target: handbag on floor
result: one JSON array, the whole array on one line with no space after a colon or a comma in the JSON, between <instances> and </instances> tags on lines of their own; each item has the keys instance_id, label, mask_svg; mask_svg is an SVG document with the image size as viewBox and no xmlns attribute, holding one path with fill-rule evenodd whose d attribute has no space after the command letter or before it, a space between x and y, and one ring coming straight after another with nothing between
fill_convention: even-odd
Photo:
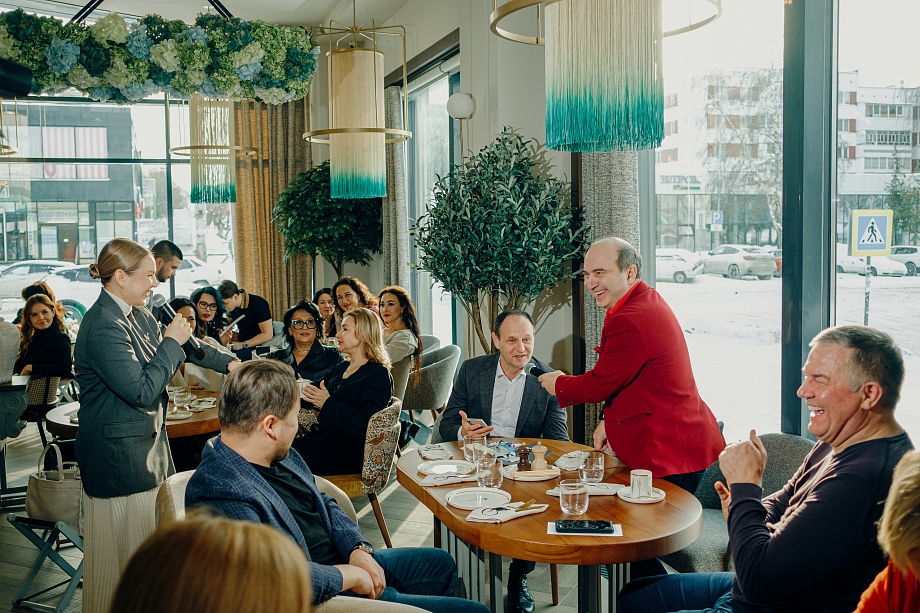
<instances>
[{"instance_id":1,"label":"handbag on floor","mask_svg":"<svg viewBox=\"0 0 920 613\"><path fill-rule=\"evenodd\" d=\"M38 471L30 475L25 498L25 509L30 518L55 522L62 521L82 535L84 526L83 489L79 468L75 462L63 462L60 448L56 444L52 443L45 447L38 461ZM43 470L44 456L53 447L57 461L57 470Z\"/></svg>"}]
</instances>

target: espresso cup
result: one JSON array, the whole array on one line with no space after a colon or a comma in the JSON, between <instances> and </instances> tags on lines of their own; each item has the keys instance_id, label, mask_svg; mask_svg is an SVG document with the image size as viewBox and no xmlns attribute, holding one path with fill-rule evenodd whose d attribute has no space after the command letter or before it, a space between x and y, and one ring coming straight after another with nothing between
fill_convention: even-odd
<instances>
[{"instance_id":1,"label":"espresso cup","mask_svg":"<svg viewBox=\"0 0 920 613\"><path fill-rule=\"evenodd\" d=\"M650 498L652 494L652 473L648 470L637 469L630 472L630 476L631 498Z\"/></svg>"}]
</instances>

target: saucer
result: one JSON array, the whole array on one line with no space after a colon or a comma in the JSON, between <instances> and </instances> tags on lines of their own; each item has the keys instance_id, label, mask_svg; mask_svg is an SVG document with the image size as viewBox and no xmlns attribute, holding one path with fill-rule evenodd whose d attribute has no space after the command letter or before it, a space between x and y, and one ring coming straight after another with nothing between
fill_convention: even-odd
<instances>
[{"instance_id":1,"label":"saucer","mask_svg":"<svg viewBox=\"0 0 920 613\"><path fill-rule=\"evenodd\" d=\"M216 398L203 398L193 401L190 405L191 408L195 409L195 408L203 410L205 409L212 408L216 403Z\"/></svg>"},{"instance_id":2,"label":"saucer","mask_svg":"<svg viewBox=\"0 0 920 613\"><path fill-rule=\"evenodd\" d=\"M631 494L631 488L627 486L617 490L617 495L622 499L627 502L639 504L650 504L662 501L665 497L665 493L663 490L656 488L652 488L652 496L647 498L633 498Z\"/></svg>"},{"instance_id":3,"label":"saucer","mask_svg":"<svg viewBox=\"0 0 920 613\"><path fill-rule=\"evenodd\" d=\"M565 471L576 471L583 464L585 455L587 455L587 452L578 451L574 451L563 455L555 461L555 467Z\"/></svg>"},{"instance_id":4,"label":"saucer","mask_svg":"<svg viewBox=\"0 0 920 613\"><path fill-rule=\"evenodd\" d=\"M456 489L449 493L446 498L447 503L456 508L471 511L480 508L498 506L510 502L511 498L511 494L503 490L495 488L475 487Z\"/></svg>"},{"instance_id":5,"label":"saucer","mask_svg":"<svg viewBox=\"0 0 920 613\"><path fill-rule=\"evenodd\" d=\"M174 421L183 420L191 417L194 414L190 411L186 411L182 410L181 411L166 413L166 421Z\"/></svg>"}]
</instances>

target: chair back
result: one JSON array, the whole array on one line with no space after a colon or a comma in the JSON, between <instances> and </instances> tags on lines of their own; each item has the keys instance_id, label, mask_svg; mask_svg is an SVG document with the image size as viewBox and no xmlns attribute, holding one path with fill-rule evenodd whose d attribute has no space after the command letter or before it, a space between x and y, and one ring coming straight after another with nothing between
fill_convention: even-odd
<instances>
[{"instance_id":1,"label":"chair back","mask_svg":"<svg viewBox=\"0 0 920 613\"><path fill-rule=\"evenodd\" d=\"M34 377L30 379L27 390L28 402L29 406L42 406L53 405L57 403L58 395L58 389L61 381L61 377L44 376L45 377Z\"/></svg>"},{"instance_id":2,"label":"chair back","mask_svg":"<svg viewBox=\"0 0 920 613\"><path fill-rule=\"evenodd\" d=\"M335 500L338 505L349 517L353 521L357 524L357 516L353 504L345 492L337 486L328 480L318 475L314 475L315 481L318 489Z\"/></svg>"},{"instance_id":3,"label":"chair back","mask_svg":"<svg viewBox=\"0 0 920 613\"><path fill-rule=\"evenodd\" d=\"M404 409L413 411L440 410L445 404L449 395L460 356L460 348L455 345L450 345L423 355L423 364L418 383L415 382L414 377L410 377L404 398Z\"/></svg>"},{"instance_id":4,"label":"chair back","mask_svg":"<svg viewBox=\"0 0 920 613\"><path fill-rule=\"evenodd\" d=\"M157 526L170 522L185 520L185 494L188 483L195 470L177 473L167 478L157 491L155 520Z\"/></svg>"},{"instance_id":5,"label":"chair back","mask_svg":"<svg viewBox=\"0 0 920 613\"><path fill-rule=\"evenodd\" d=\"M444 442L442 437L440 433L440 427L444 412L443 412L438 415L431 427L431 432L429 442L429 444L438 444Z\"/></svg>"},{"instance_id":6,"label":"chair back","mask_svg":"<svg viewBox=\"0 0 920 613\"><path fill-rule=\"evenodd\" d=\"M440 347L440 340L438 337L431 335L421 335L422 345L423 343L423 354L436 350Z\"/></svg>"},{"instance_id":7,"label":"chair back","mask_svg":"<svg viewBox=\"0 0 920 613\"><path fill-rule=\"evenodd\" d=\"M402 403L397 397L392 397L387 407L376 413L370 418L367 429L364 456L364 463L361 476L363 491L367 494L376 494L386 486L398 444L400 430L399 417L402 407Z\"/></svg>"}]
</instances>

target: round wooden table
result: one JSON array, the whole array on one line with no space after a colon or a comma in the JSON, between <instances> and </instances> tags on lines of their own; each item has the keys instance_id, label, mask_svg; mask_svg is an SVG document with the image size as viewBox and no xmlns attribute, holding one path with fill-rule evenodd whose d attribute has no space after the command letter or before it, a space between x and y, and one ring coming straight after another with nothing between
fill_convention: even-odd
<instances>
[{"instance_id":1,"label":"round wooden table","mask_svg":"<svg viewBox=\"0 0 920 613\"><path fill-rule=\"evenodd\" d=\"M166 420L167 437L172 439L220 432L220 426L216 403L214 407L198 413L193 413L191 417L181 420ZM46 418L48 431L60 438L75 438L79 424L70 422L70 414L79 409L79 401L58 406L49 411ZM209 392L199 391L194 393L197 398L219 397L219 392ZM170 400L168 410L172 410L173 404Z\"/></svg>"},{"instance_id":2,"label":"round wooden table","mask_svg":"<svg viewBox=\"0 0 920 613\"><path fill-rule=\"evenodd\" d=\"M483 551L490 555L492 585L490 603L493 611L502 611L501 556L554 564L579 565L579 612L600 611L600 588L599 565L623 565L614 572L619 581L626 582L626 563L659 557L687 547L700 535L702 527L702 506L693 495L667 481L656 479L653 486L666 492L665 501L652 504L634 504L625 502L616 495L590 497L588 512L579 516L566 516L561 510L558 497L548 496L545 491L555 488L561 479L578 478L577 471L563 471L560 477L544 481L524 482L505 479L501 487L512 495L512 501L525 501L535 498L536 502L549 504L547 511L500 524L474 523L465 521L470 512L449 506L446 502L447 493L461 487L474 487L475 483L436 487L422 487L423 476L416 469L423 460L416 450L402 455L397 464L397 480L433 513L442 535L441 544L452 535L469 548L470 555L484 562ZM623 537L548 535L547 523L563 519L607 519L622 526ZM603 482L629 484L629 468L612 456L608 455ZM563 454L575 450L591 450L586 446L563 441L542 440L542 444L554 452L546 459L550 465ZM442 444L457 458L463 458L461 446L456 441ZM484 579L481 568L478 573L468 572L469 580L478 588ZM615 595L614 576L610 578L611 595ZM457 549L458 543L448 542L446 549ZM518 442L532 442L536 439L509 439ZM458 560L458 566L473 566L462 560ZM479 599L484 601L484 591Z\"/></svg>"}]
</instances>

